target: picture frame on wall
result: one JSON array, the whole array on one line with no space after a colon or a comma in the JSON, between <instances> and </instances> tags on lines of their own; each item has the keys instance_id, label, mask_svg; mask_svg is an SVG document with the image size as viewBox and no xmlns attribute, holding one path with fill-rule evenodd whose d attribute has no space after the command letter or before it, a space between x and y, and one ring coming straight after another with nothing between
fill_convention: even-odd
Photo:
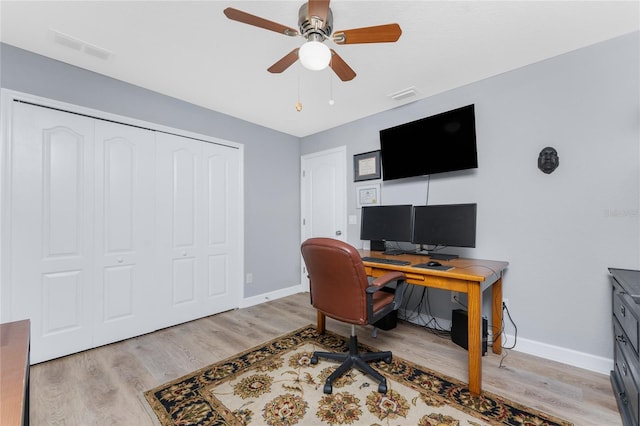
<instances>
[{"instance_id":1,"label":"picture frame on wall","mask_svg":"<svg viewBox=\"0 0 640 426\"><path fill-rule=\"evenodd\" d=\"M380 204L380 184L372 184L368 185L360 185L356 187L356 202L357 208L361 208L365 206L372 206Z\"/></svg>"},{"instance_id":2,"label":"picture frame on wall","mask_svg":"<svg viewBox=\"0 0 640 426\"><path fill-rule=\"evenodd\" d=\"M368 152L354 155L354 182L372 180L381 178L381 169L380 150Z\"/></svg>"}]
</instances>

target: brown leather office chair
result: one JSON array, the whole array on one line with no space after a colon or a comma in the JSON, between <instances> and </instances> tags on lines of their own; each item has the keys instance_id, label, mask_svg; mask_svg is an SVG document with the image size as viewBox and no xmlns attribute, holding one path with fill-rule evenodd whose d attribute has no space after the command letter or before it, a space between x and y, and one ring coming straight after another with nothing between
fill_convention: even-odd
<instances>
[{"instance_id":1,"label":"brown leather office chair","mask_svg":"<svg viewBox=\"0 0 640 426\"><path fill-rule=\"evenodd\" d=\"M390 351L371 353L359 353L355 325L373 324L394 310L398 309L402 301L405 285L405 275L400 272L391 272L370 282L357 249L345 242L328 238L311 238L302 243L301 250L310 280L311 303L315 308L331 318L351 324L351 333L348 353L314 352L310 363L316 364L320 357L344 362L327 378L323 391L327 394L332 393L332 382L354 367L376 379L379 383L378 391L385 394L387 390L386 379L369 365L367 362L381 360L390 363L393 355ZM395 290L387 285L396 282Z\"/></svg>"}]
</instances>

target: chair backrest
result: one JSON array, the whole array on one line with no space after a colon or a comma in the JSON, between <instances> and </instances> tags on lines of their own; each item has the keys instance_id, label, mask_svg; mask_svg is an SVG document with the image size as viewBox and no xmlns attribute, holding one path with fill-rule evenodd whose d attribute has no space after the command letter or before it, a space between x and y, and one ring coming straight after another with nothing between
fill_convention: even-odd
<instances>
[{"instance_id":1,"label":"chair backrest","mask_svg":"<svg viewBox=\"0 0 640 426\"><path fill-rule=\"evenodd\" d=\"M359 253L356 248L345 242L329 238L311 238L302 243L301 250L310 281L311 302L313 306L327 316L347 323L363 325L367 323L366 289L368 285L367 275Z\"/></svg>"}]
</instances>

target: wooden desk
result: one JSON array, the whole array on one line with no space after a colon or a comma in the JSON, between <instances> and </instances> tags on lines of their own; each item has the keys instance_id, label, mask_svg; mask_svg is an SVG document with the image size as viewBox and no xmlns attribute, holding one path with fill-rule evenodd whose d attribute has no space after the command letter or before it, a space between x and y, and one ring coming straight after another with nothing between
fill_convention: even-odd
<instances>
[{"instance_id":1,"label":"wooden desk","mask_svg":"<svg viewBox=\"0 0 640 426\"><path fill-rule=\"evenodd\" d=\"M461 258L448 261L438 260L443 265L450 265L455 267L447 271L442 271L412 267L411 265L427 262L431 260L428 256L410 255L387 256L379 252L372 252L368 250L359 250L361 256L381 257L408 261L412 264L404 266L364 262L365 268L368 276L378 277L390 271L400 271L406 274L407 282L411 284L452 291L467 293L468 311L468 350L469 390L473 393L479 394L481 390L482 342L482 294L486 289L491 288L492 308L492 329L496 331L493 335L492 351L497 354L501 354L502 306L502 274L509 262ZM318 332L325 332L325 315L318 311L317 320Z\"/></svg>"},{"instance_id":2,"label":"wooden desk","mask_svg":"<svg viewBox=\"0 0 640 426\"><path fill-rule=\"evenodd\" d=\"M23 320L8 323L0 324L0 426L29 425L29 370L30 320Z\"/></svg>"}]
</instances>

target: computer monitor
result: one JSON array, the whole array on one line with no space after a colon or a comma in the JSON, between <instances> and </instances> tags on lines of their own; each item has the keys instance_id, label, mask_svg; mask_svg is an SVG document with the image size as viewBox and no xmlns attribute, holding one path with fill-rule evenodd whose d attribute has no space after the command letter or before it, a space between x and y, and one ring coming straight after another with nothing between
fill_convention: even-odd
<instances>
[{"instance_id":1,"label":"computer monitor","mask_svg":"<svg viewBox=\"0 0 640 426\"><path fill-rule=\"evenodd\" d=\"M387 205L385 206L366 206L362 208L361 217L361 240L371 240L371 250L385 250L384 241L411 242L413 234L412 227L413 205Z\"/></svg>"},{"instance_id":2,"label":"computer monitor","mask_svg":"<svg viewBox=\"0 0 640 426\"><path fill-rule=\"evenodd\" d=\"M412 242L421 246L420 253L425 245L456 247L475 247L476 239L476 227L477 205L473 204L459 204L418 206L414 206L414 221ZM446 259L454 259L458 255L438 253L433 250L427 253L423 253L435 258Z\"/></svg>"}]
</instances>

